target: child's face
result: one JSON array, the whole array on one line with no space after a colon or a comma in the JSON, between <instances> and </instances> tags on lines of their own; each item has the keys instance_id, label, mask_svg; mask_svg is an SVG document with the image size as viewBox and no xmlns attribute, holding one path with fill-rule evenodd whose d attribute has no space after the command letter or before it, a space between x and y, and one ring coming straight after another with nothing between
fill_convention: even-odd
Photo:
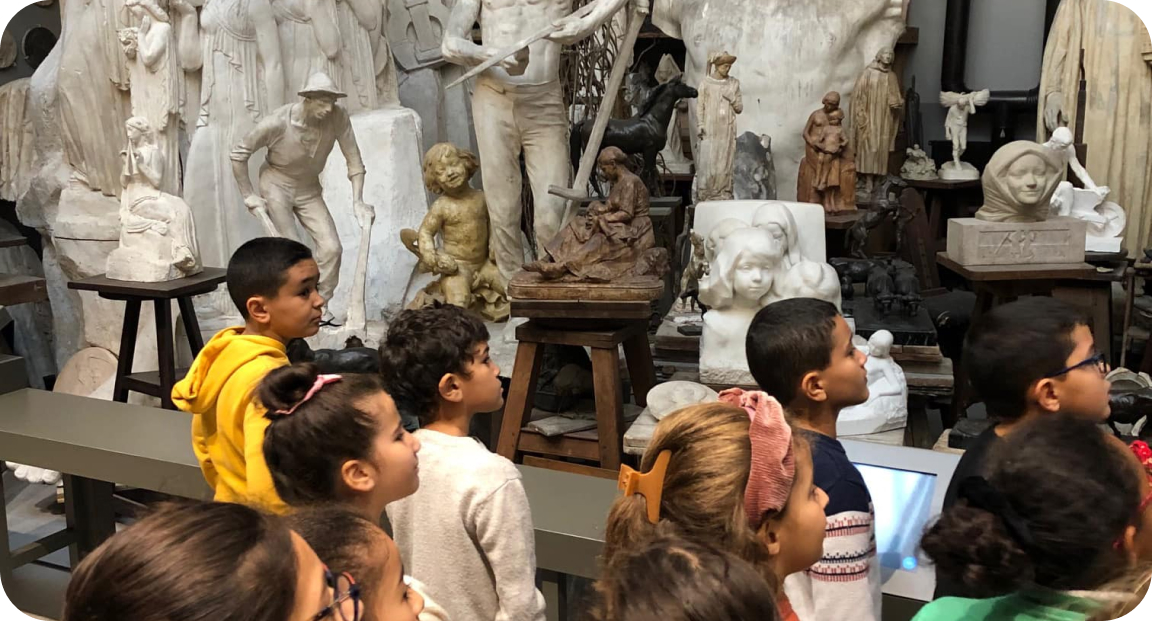
<instances>
[{"instance_id":1,"label":"child's face","mask_svg":"<svg viewBox=\"0 0 1152 621\"><path fill-rule=\"evenodd\" d=\"M376 418L378 427L371 467L374 484L371 493L380 501L374 506L381 506L413 494L419 487L418 454L420 447L419 440L404 429L393 399L385 392L381 391L363 399L355 405Z\"/></svg>"},{"instance_id":2,"label":"child's face","mask_svg":"<svg viewBox=\"0 0 1152 621\"><path fill-rule=\"evenodd\" d=\"M807 569L822 558L826 523L825 508L828 502L827 494L813 483L813 464L808 446L798 446L795 451L796 461L796 470L792 488L784 513L776 518L771 528L775 529L781 543L776 565L781 578Z\"/></svg>"},{"instance_id":3,"label":"child's face","mask_svg":"<svg viewBox=\"0 0 1152 621\"><path fill-rule=\"evenodd\" d=\"M842 316L836 316L833 332L833 344L829 366L817 372L824 399L836 410L866 402L869 395L865 365L867 357L865 353L856 348L852 342L852 331Z\"/></svg>"},{"instance_id":4,"label":"child's face","mask_svg":"<svg viewBox=\"0 0 1152 621\"><path fill-rule=\"evenodd\" d=\"M313 336L318 332L325 300L320 296L316 288L319 277L319 269L314 259L305 259L290 267L285 274L285 280L274 298L252 298L261 301L261 310L256 313L251 312L253 303L249 302L250 316L258 322L267 324L272 333L285 342L295 338L303 338Z\"/></svg>"},{"instance_id":5,"label":"child's face","mask_svg":"<svg viewBox=\"0 0 1152 621\"><path fill-rule=\"evenodd\" d=\"M776 264L777 257L761 251L762 252L746 252L742 253L736 263L733 278L733 290L737 298L756 307L760 306L760 299L770 291L773 283L772 269Z\"/></svg>"},{"instance_id":6,"label":"child's face","mask_svg":"<svg viewBox=\"0 0 1152 621\"><path fill-rule=\"evenodd\" d=\"M438 170L436 172L437 181L445 191L454 191L466 186L469 180L469 174L468 167L464 159L459 157L454 154L449 154L440 159Z\"/></svg>"},{"instance_id":7,"label":"child's face","mask_svg":"<svg viewBox=\"0 0 1152 621\"><path fill-rule=\"evenodd\" d=\"M386 558L385 565L379 585L364 585L371 588L372 597L370 606L364 610L363 621L415 621L424 608L424 598L406 583L403 566L397 546L391 538L382 533L372 552L374 558Z\"/></svg>"},{"instance_id":8,"label":"child's face","mask_svg":"<svg viewBox=\"0 0 1152 621\"><path fill-rule=\"evenodd\" d=\"M1110 383L1096 364L1086 364L1051 379L1051 395L1055 400L1054 407L1060 411L1099 422L1106 420L1110 413L1109 395ZM1068 368L1081 364L1097 354L1092 333L1088 326L1078 325L1073 329L1072 337L1075 347L1063 365ZM1041 393L1042 403L1046 396L1042 388Z\"/></svg>"},{"instance_id":9,"label":"child's face","mask_svg":"<svg viewBox=\"0 0 1152 621\"><path fill-rule=\"evenodd\" d=\"M502 385L499 378L500 368L490 357L489 346L487 342L480 342L473 346L472 355L472 361L465 366L465 375L460 378L463 401L469 413L475 413L492 412L500 409L504 403Z\"/></svg>"}]
</instances>

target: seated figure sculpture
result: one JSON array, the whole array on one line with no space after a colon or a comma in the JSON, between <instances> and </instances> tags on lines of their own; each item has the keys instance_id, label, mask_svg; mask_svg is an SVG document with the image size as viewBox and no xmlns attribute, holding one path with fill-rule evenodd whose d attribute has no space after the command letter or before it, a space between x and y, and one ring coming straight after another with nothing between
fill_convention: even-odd
<instances>
[{"instance_id":1,"label":"seated figure sculpture","mask_svg":"<svg viewBox=\"0 0 1152 621\"><path fill-rule=\"evenodd\" d=\"M709 243L714 246L714 254L709 253L709 270L699 285L699 298L710 310L704 314L700 350L700 367L701 381L708 384L745 385L753 383L746 360L745 341L749 324L756 312L772 302L795 297L812 297L826 300L839 306L841 301L839 282L835 270L827 264L804 259L801 255L796 222L788 208L781 203L768 203L758 209L751 222L737 228L738 219L725 219L715 225L709 235Z\"/></svg>"},{"instance_id":2,"label":"seated figure sculpture","mask_svg":"<svg viewBox=\"0 0 1152 621\"><path fill-rule=\"evenodd\" d=\"M1122 207L1111 201L1105 201L1110 192L1110 187L1096 185L1090 174L1081 164L1076 154L1071 131L1066 127L1057 127L1048 142L1044 143L1044 147L1050 150L1056 159L1069 167L1082 184L1084 188L1075 188L1069 180L1061 181L1051 199L1051 215L1071 217L1087 222L1086 249L1090 251L1119 252L1121 245L1121 238L1126 226L1126 215Z\"/></svg>"},{"instance_id":3,"label":"seated figure sculpture","mask_svg":"<svg viewBox=\"0 0 1152 621\"><path fill-rule=\"evenodd\" d=\"M120 153L124 159L121 179L124 189L121 197L120 220L120 246L107 257L106 270L108 278L136 282L161 282L193 275L202 272L192 213L182 198L159 190L167 163L156 139L156 132L144 117L132 117L125 123L129 147Z\"/></svg>"},{"instance_id":4,"label":"seated figure sculpture","mask_svg":"<svg viewBox=\"0 0 1152 621\"><path fill-rule=\"evenodd\" d=\"M668 269L669 259L667 249L656 247L652 223L649 214L649 193L641 179L625 167L626 155L617 147L609 147L600 152L597 160L601 173L612 185L607 201L596 201L589 206L586 215L577 217L562 229L556 237L542 245L545 258L523 265L524 271L539 273L544 279L604 283L627 277L646 276L661 277Z\"/></svg>"},{"instance_id":5,"label":"seated figure sculpture","mask_svg":"<svg viewBox=\"0 0 1152 621\"><path fill-rule=\"evenodd\" d=\"M490 321L503 321L509 314L505 280L492 259L489 246L489 221L484 193L469 186L469 180L479 168L479 162L474 154L448 143L438 143L429 149L424 158L423 171L425 186L430 192L441 195L430 208L418 230L404 229L400 231L401 242L419 259L417 267L422 272L435 274L441 277L426 287L411 303L410 308L422 308L436 301L471 309ZM442 244L437 248L436 237L439 232Z\"/></svg>"},{"instance_id":6,"label":"seated figure sculpture","mask_svg":"<svg viewBox=\"0 0 1152 621\"><path fill-rule=\"evenodd\" d=\"M868 435L902 428L907 424L908 410L908 386L903 370L892 358L890 354L894 339L892 333L886 330L877 330L865 343L860 336L857 348L865 351L868 356L865 366L870 397L865 403L843 409L837 421L837 435Z\"/></svg>"}]
</instances>

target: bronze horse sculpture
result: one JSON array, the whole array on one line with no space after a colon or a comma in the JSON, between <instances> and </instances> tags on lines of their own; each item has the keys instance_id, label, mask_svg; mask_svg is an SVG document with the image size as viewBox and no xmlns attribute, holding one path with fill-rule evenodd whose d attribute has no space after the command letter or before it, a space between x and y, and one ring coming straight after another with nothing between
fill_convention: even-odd
<instances>
[{"instance_id":1,"label":"bronze horse sculpture","mask_svg":"<svg viewBox=\"0 0 1152 621\"><path fill-rule=\"evenodd\" d=\"M654 88L638 114L628 119L610 119L601 142L601 150L614 145L628 155L639 154L643 155L643 165L640 177L650 184L656 177L656 155L666 146L668 125L678 102L685 98L695 98L698 94L696 89L683 83L678 77ZM571 133L570 146L573 165L577 166L590 137L593 119L587 119L574 125ZM599 194L600 190L597 180L593 178L593 182Z\"/></svg>"}]
</instances>

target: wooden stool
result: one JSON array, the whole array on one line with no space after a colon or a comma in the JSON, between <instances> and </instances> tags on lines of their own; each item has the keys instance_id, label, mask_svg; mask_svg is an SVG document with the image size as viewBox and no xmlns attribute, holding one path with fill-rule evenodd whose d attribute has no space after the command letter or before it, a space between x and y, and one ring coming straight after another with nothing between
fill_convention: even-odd
<instances>
[{"instance_id":1,"label":"wooden stool","mask_svg":"<svg viewBox=\"0 0 1152 621\"><path fill-rule=\"evenodd\" d=\"M620 468L623 449L623 392L619 362L619 346L623 347L635 403L645 407L647 393L655 384L655 370L647 335L647 327L652 314L651 302L663 293L663 283L653 277L638 282L597 284L552 283L540 280L535 274L520 273L509 284L513 316L529 318L528 322L518 327L516 333L519 343L497 448L499 454L516 462L526 454L546 455L555 458L576 458L598 463L601 469L615 471ZM551 438L524 429L531 416L544 353L544 344L587 347L591 349L597 428L597 439L564 436ZM551 467L547 460L529 458L533 465ZM556 299L575 292L585 299ZM554 461L558 469L575 470L562 462Z\"/></svg>"},{"instance_id":2,"label":"wooden stool","mask_svg":"<svg viewBox=\"0 0 1152 621\"><path fill-rule=\"evenodd\" d=\"M171 400L172 389L177 380L174 345L173 324L170 301L176 298L193 357L197 355L204 345L192 302L192 296L208 293L216 289L225 279L225 268L205 268L200 274L166 282L147 283L113 280L101 275L69 282L69 289L97 292L101 298L127 301L122 331L113 397L114 401L127 402L129 390L160 398L164 409L176 410ZM158 372L132 373L141 305L145 301L152 301L154 306L158 354Z\"/></svg>"}]
</instances>

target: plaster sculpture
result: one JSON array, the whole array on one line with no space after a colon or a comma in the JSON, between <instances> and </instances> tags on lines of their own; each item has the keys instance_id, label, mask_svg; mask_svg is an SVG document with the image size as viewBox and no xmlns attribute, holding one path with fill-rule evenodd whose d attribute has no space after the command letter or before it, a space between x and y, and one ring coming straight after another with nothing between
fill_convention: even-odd
<instances>
[{"instance_id":1,"label":"plaster sculpture","mask_svg":"<svg viewBox=\"0 0 1152 621\"><path fill-rule=\"evenodd\" d=\"M685 82L698 85L707 73L708 54L723 48L741 59L741 88L746 109L737 119L737 132L750 131L772 135L781 199L793 200L797 172L806 147L798 130L803 127L808 114L826 92L835 91L849 95L854 82L879 49L894 46L905 26L906 0L815 0L799 4L791 0L652 0L652 23L666 34L684 42L686 49ZM690 128L699 123L694 110L690 109ZM700 151L693 136L693 153Z\"/></svg>"},{"instance_id":2,"label":"plaster sculpture","mask_svg":"<svg viewBox=\"0 0 1152 621\"><path fill-rule=\"evenodd\" d=\"M373 110L380 106L377 83L376 48L381 44L380 35L382 31L382 2L378 0L341 0L335 3L336 21L341 49L337 61L340 73L332 76L349 95L345 104L349 115L363 110ZM396 103L395 93L391 92L392 104Z\"/></svg>"},{"instance_id":3,"label":"plaster sculpture","mask_svg":"<svg viewBox=\"0 0 1152 621\"><path fill-rule=\"evenodd\" d=\"M718 394L715 390L696 382L675 380L661 383L652 388L647 395L647 411L657 420L661 420L669 414L688 406L718 401Z\"/></svg>"},{"instance_id":4,"label":"plaster sculpture","mask_svg":"<svg viewBox=\"0 0 1152 621\"><path fill-rule=\"evenodd\" d=\"M347 163L348 176L353 188L353 210L362 228L370 227L375 215L375 208L363 201L364 167L348 113L335 102L346 95L337 89L329 76L317 72L299 94L302 101L283 106L267 116L237 144L232 153L233 172L246 206L264 225L268 234L296 239L295 226L297 218L314 243L316 260L320 270L318 291L325 300L331 299L339 280L339 272L343 250L335 224L323 197L319 179L333 147L338 143ZM259 191L253 187L248 170L248 161L253 153L264 148L268 149L267 162L259 175Z\"/></svg>"},{"instance_id":5,"label":"plaster sculpture","mask_svg":"<svg viewBox=\"0 0 1152 621\"><path fill-rule=\"evenodd\" d=\"M1152 58L1142 53L1151 46L1148 31L1137 15L1123 4L1106 0L1062 0L1055 15L1047 38L1042 67L1036 130L1037 141L1046 141L1059 126L1067 126L1087 147L1086 168L1094 179L1111 188L1110 199L1128 211L1125 239L1130 250L1148 247L1152 211L1145 207L1152 198L1152 162L1146 155L1152 151ZM1086 88L1083 110L1078 103L1081 78Z\"/></svg>"},{"instance_id":6,"label":"plaster sculpture","mask_svg":"<svg viewBox=\"0 0 1152 621\"><path fill-rule=\"evenodd\" d=\"M284 71L284 76L282 101L291 101L297 92L302 89L310 76L317 72L323 72L331 76L340 76L341 34L337 26L335 2L331 0L320 2L305 0L272 0L271 5L276 21Z\"/></svg>"},{"instance_id":7,"label":"plaster sculpture","mask_svg":"<svg viewBox=\"0 0 1152 621\"><path fill-rule=\"evenodd\" d=\"M186 71L201 70L201 80L199 112L185 167L184 199L192 209L199 238L202 262L211 266L225 266L235 248L265 232L259 222L248 215L244 200L234 179L231 150L260 120L283 104L285 91L280 38L272 7L268 0L188 0L173 2L173 8L182 15L179 39L181 58ZM207 331L233 325L238 315L226 291L222 289L196 300L201 326ZM256 174L264 160L258 154L249 161L249 174ZM197 20L195 6L202 6Z\"/></svg>"},{"instance_id":8,"label":"plaster sculpture","mask_svg":"<svg viewBox=\"0 0 1152 621\"><path fill-rule=\"evenodd\" d=\"M177 44L169 13L160 7L156 0L125 0L125 5L140 26L122 29L118 36L128 62L131 85L130 103L133 116L145 118L155 134L157 144L167 165L159 184L159 189L170 194L180 194L178 137L182 95L183 75L178 60Z\"/></svg>"},{"instance_id":9,"label":"plaster sculpture","mask_svg":"<svg viewBox=\"0 0 1152 621\"><path fill-rule=\"evenodd\" d=\"M121 196L120 223L121 229L119 247L108 256L107 275L110 279L140 282L157 282L177 279L199 273L202 269L191 211L182 199L160 189L167 163L162 147L157 144L157 133L143 117L133 117L126 123L128 146L121 154L123 161L122 182L125 188Z\"/></svg>"},{"instance_id":10,"label":"plaster sculpture","mask_svg":"<svg viewBox=\"0 0 1152 621\"><path fill-rule=\"evenodd\" d=\"M610 282L619 278L633 276L662 276L668 269L667 249L657 247L649 213L649 194L642 180L626 168L627 157L619 148L609 147L601 152L597 160L601 173L613 185L607 200L592 202L585 216L578 216L554 238L542 246L547 257L522 266L527 271L539 273L546 279L563 279L575 282Z\"/></svg>"},{"instance_id":11,"label":"plaster sculpture","mask_svg":"<svg viewBox=\"0 0 1152 621\"><path fill-rule=\"evenodd\" d=\"M907 424L908 410L908 388L904 370L891 358L890 351L894 341L892 333L886 330L878 330L870 336L866 343L856 345L869 356L865 364L869 391L868 400L862 404L843 409L836 423L837 435L869 435L902 428Z\"/></svg>"},{"instance_id":12,"label":"plaster sculpture","mask_svg":"<svg viewBox=\"0 0 1152 621\"><path fill-rule=\"evenodd\" d=\"M21 78L0 86L0 199L16 202L29 187L34 169L33 136L31 118L27 111L29 86L29 78Z\"/></svg>"},{"instance_id":13,"label":"plaster sculpture","mask_svg":"<svg viewBox=\"0 0 1152 621\"><path fill-rule=\"evenodd\" d=\"M736 117L744 110L739 81L729 74L737 58L726 52L710 54L706 77L700 82L696 104L696 115L698 147L695 151L696 175L695 198L696 202L733 199L733 167L736 136Z\"/></svg>"},{"instance_id":14,"label":"plaster sculpture","mask_svg":"<svg viewBox=\"0 0 1152 621\"><path fill-rule=\"evenodd\" d=\"M776 176L771 137L764 135L757 135L750 132L745 132L737 138L735 147L733 196L737 200L773 200L777 198Z\"/></svg>"},{"instance_id":15,"label":"plaster sculpture","mask_svg":"<svg viewBox=\"0 0 1152 621\"><path fill-rule=\"evenodd\" d=\"M682 118L686 120L685 111L687 107L684 102L679 102L670 123L667 128L665 145L660 154L664 164L670 172L677 174L687 174L693 171L693 162L685 155L680 130ZM665 84L675 80L683 80L683 73L670 53L663 55L655 72L655 79L660 84Z\"/></svg>"},{"instance_id":16,"label":"plaster sculpture","mask_svg":"<svg viewBox=\"0 0 1152 621\"><path fill-rule=\"evenodd\" d=\"M699 283L699 300L710 309L705 315L700 347L700 365L701 381L708 384L745 385L752 383L745 355L745 339L750 322L759 309L775 301L796 297L816 297L840 305L840 287L836 271L826 263L813 261L804 257L799 239L800 231L790 206L775 202L761 203L750 219L726 218L717 222L709 231L709 243L715 249L704 251L709 263L707 274ZM811 235L816 232L809 229L806 233Z\"/></svg>"},{"instance_id":17,"label":"plaster sculpture","mask_svg":"<svg viewBox=\"0 0 1152 621\"><path fill-rule=\"evenodd\" d=\"M982 176L984 204L975 215L977 219L994 222L1040 222L1048 218L1051 198L1063 174L1063 165L1050 149L1031 141L1015 141L1001 147L989 161Z\"/></svg>"},{"instance_id":18,"label":"plaster sculpture","mask_svg":"<svg viewBox=\"0 0 1152 621\"><path fill-rule=\"evenodd\" d=\"M888 162L902 118L904 102L898 78L892 70L895 52L890 48L882 48L857 80L852 91L851 104L852 147L862 194L865 198L870 197L875 185L888 173Z\"/></svg>"},{"instance_id":19,"label":"plaster sculpture","mask_svg":"<svg viewBox=\"0 0 1152 621\"><path fill-rule=\"evenodd\" d=\"M441 195L429 209L418 230L404 229L399 233L402 243L419 258L419 271L431 273L441 277L423 290L424 295L414 300L412 306L417 308L429 305L435 300L473 310L489 321L507 320L510 308L506 292L507 283L490 258L488 214L483 192L469 187L469 180L480 166L475 155L448 143L439 143L425 154L423 166L424 181L429 191ZM437 233L441 238L441 246L436 245Z\"/></svg>"},{"instance_id":20,"label":"plaster sculpture","mask_svg":"<svg viewBox=\"0 0 1152 621\"><path fill-rule=\"evenodd\" d=\"M986 105L990 96L990 91L986 89L979 91L966 93L944 92L940 93L940 104L949 109L945 121L945 137L953 142L953 159L940 167L939 178L946 180L973 180L981 177L973 165L962 161L961 158L967 147L967 127L969 115L976 113L976 107Z\"/></svg>"},{"instance_id":21,"label":"plaster sculpture","mask_svg":"<svg viewBox=\"0 0 1152 621\"><path fill-rule=\"evenodd\" d=\"M844 113L840 106L840 94L835 92L828 92L823 99L823 107L811 113L803 132L806 148L804 157L800 162L797 183L797 201L822 204L825 212L830 214L855 210L856 168L853 155L843 125Z\"/></svg>"},{"instance_id":22,"label":"plaster sculpture","mask_svg":"<svg viewBox=\"0 0 1152 621\"><path fill-rule=\"evenodd\" d=\"M1125 230L1126 216L1123 208L1112 201L1104 201L1110 192L1110 188L1096 185L1090 175L1080 163L1077 157L1071 132L1067 127L1058 127L1044 146L1052 151L1057 160L1072 170L1084 187L1075 189L1069 181L1061 181L1051 199L1051 214L1055 216L1065 216L1084 220L1087 224L1086 251L1120 252L1122 241L1121 237Z\"/></svg>"},{"instance_id":23,"label":"plaster sculpture","mask_svg":"<svg viewBox=\"0 0 1152 621\"><path fill-rule=\"evenodd\" d=\"M591 8L579 15L571 14L571 1L540 3L530 0L510 0L500 3L458 0L453 8L441 47L445 60L469 67L480 65L504 47L517 44L551 22L559 25L554 31L489 68L476 79L473 100L473 117L485 121L474 125L482 167L481 171L492 228L491 242L500 271L509 279L522 266L524 253L520 236L522 181L519 157L524 156L533 193L535 235L538 243L554 238L563 224L566 199L549 193L549 186L567 187L569 183L568 136L569 127L559 76L561 46L587 38L625 4L625 0L593 0ZM483 45L472 42L472 27L479 20Z\"/></svg>"},{"instance_id":24,"label":"plaster sculpture","mask_svg":"<svg viewBox=\"0 0 1152 621\"><path fill-rule=\"evenodd\" d=\"M934 163L921 148L919 144L915 144L906 150L907 157L900 172L902 178L912 180L934 180L938 178L937 170Z\"/></svg>"},{"instance_id":25,"label":"plaster sculpture","mask_svg":"<svg viewBox=\"0 0 1152 621\"><path fill-rule=\"evenodd\" d=\"M9 30L4 29L2 34L0 34L0 69L4 69L14 66L17 56L17 48L15 39Z\"/></svg>"}]
</instances>

